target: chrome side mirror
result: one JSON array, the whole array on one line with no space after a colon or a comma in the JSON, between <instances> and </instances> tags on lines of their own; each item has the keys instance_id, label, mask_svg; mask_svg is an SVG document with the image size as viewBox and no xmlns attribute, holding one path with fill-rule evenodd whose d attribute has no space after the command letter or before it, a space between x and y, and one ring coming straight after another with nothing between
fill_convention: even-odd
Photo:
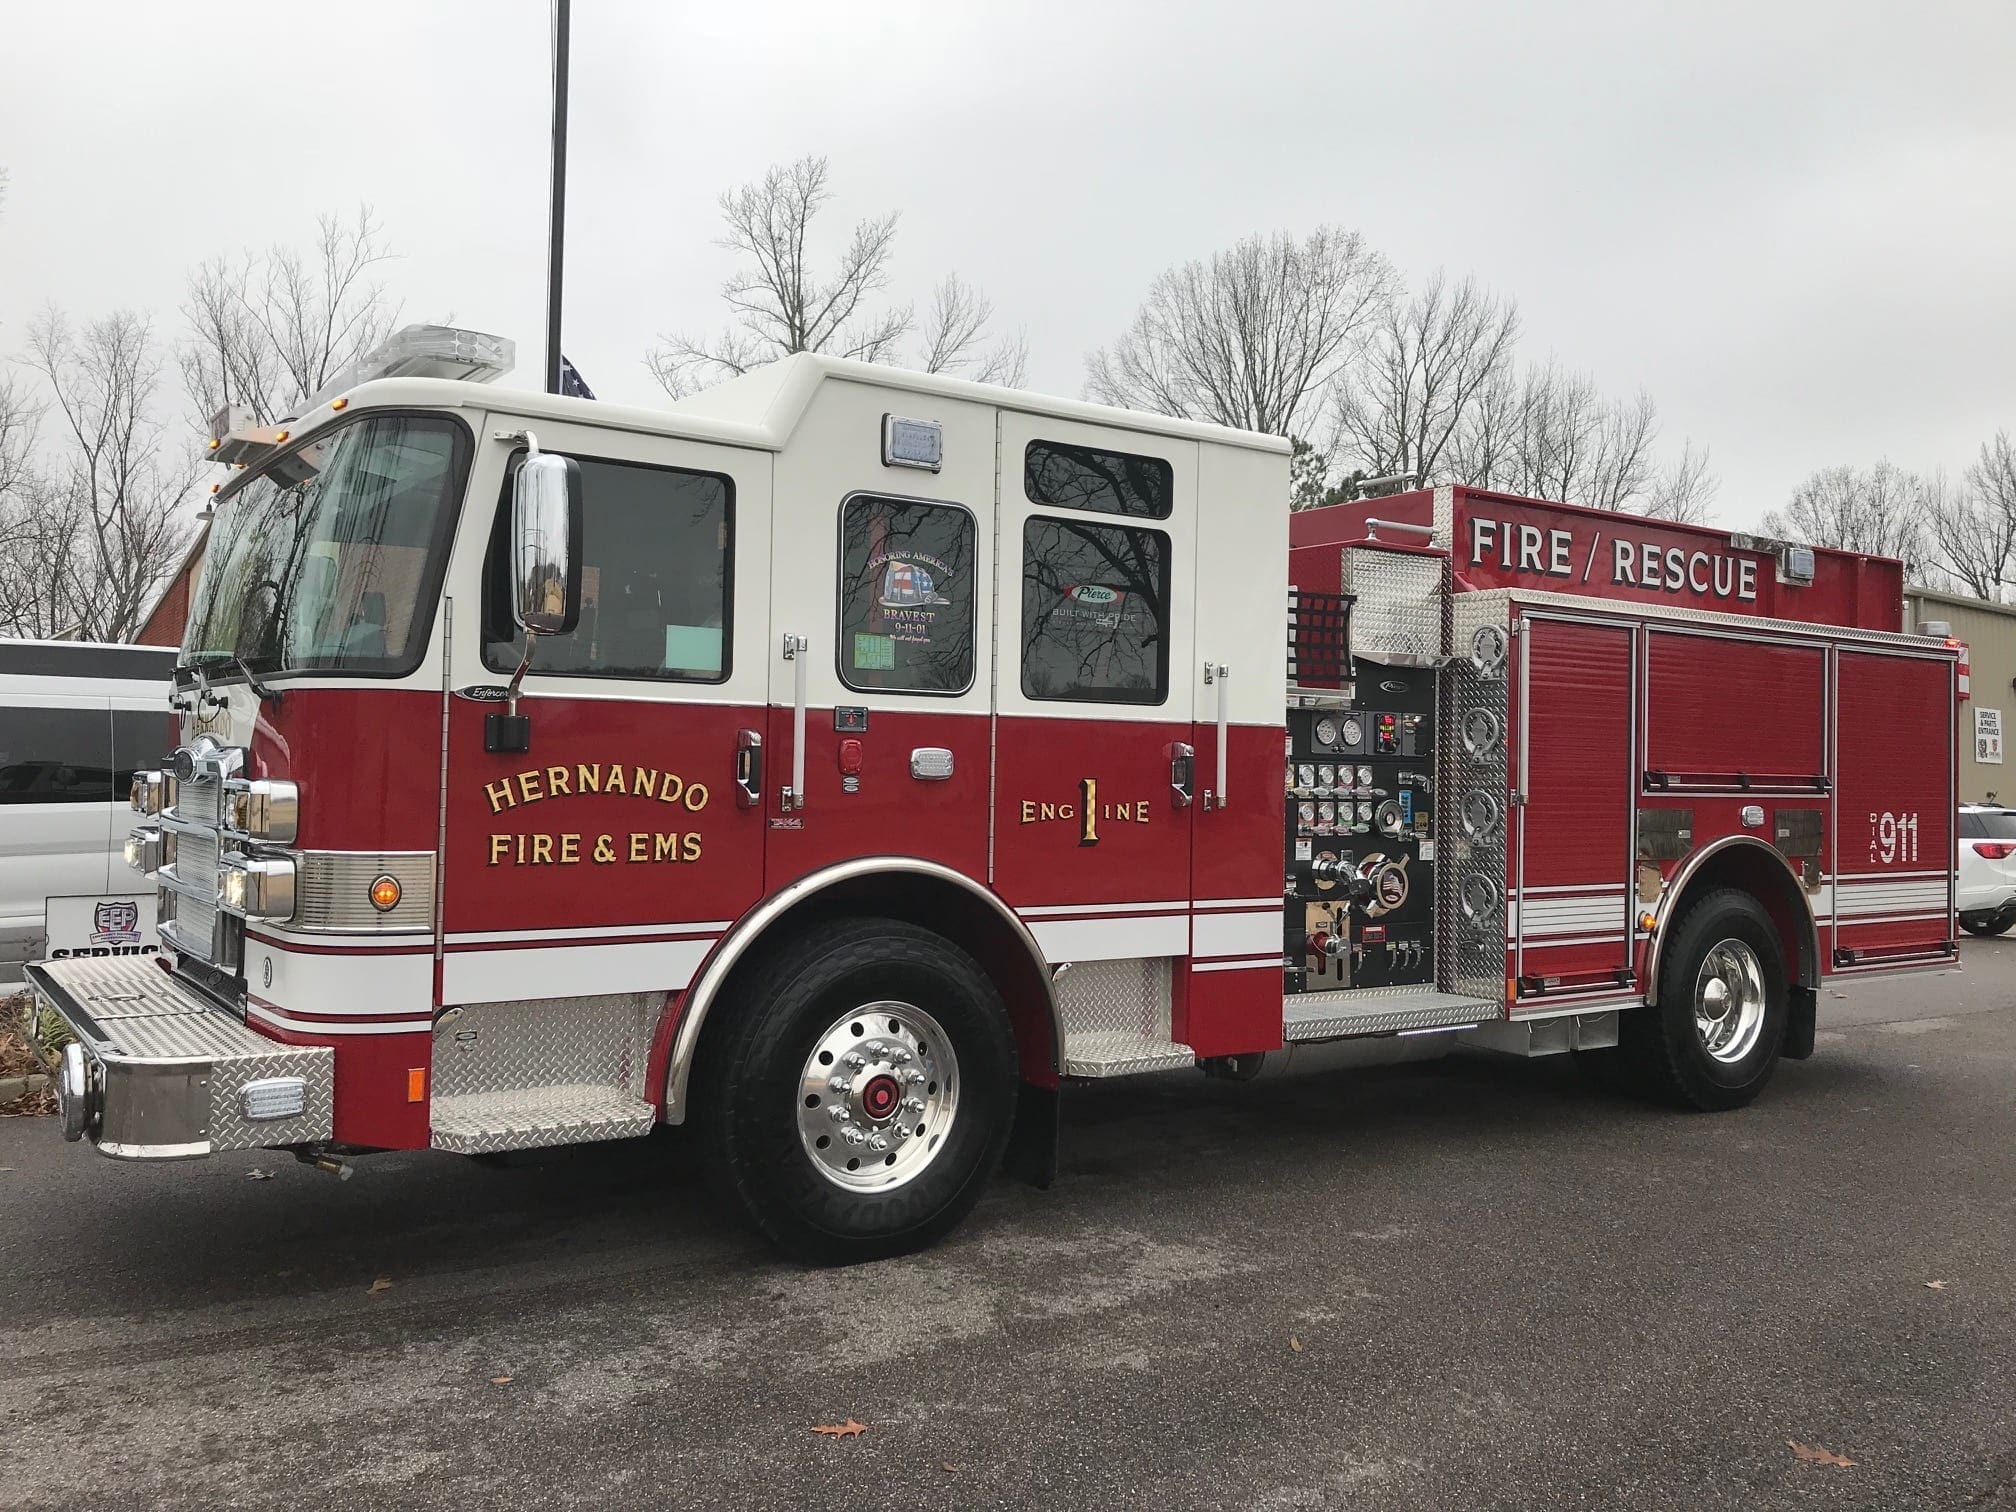
<instances>
[{"instance_id":1,"label":"chrome side mirror","mask_svg":"<svg viewBox=\"0 0 2016 1512\"><path fill-rule=\"evenodd\" d=\"M561 635L575 629L581 609L581 549L583 481L579 464L571 458L540 450L529 432L525 434L528 451L514 478L512 512L512 588L514 616L527 635Z\"/></svg>"}]
</instances>

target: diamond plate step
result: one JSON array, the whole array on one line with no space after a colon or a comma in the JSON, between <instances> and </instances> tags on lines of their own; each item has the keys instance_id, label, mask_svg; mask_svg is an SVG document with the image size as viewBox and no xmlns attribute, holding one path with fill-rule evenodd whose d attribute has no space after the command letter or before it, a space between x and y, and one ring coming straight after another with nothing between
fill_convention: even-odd
<instances>
[{"instance_id":1,"label":"diamond plate step","mask_svg":"<svg viewBox=\"0 0 2016 1512\"><path fill-rule=\"evenodd\" d=\"M1063 1073L1069 1077L1097 1078L1123 1076L1194 1066L1195 1053L1186 1045L1124 1032L1101 1032L1068 1035Z\"/></svg>"},{"instance_id":2,"label":"diamond plate step","mask_svg":"<svg viewBox=\"0 0 2016 1512\"><path fill-rule=\"evenodd\" d=\"M1365 989L1295 995L1286 1001L1283 1017L1284 1040L1289 1043L1360 1035L1457 1026L1497 1020L1503 1016L1500 1004L1421 987Z\"/></svg>"},{"instance_id":3,"label":"diamond plate step","mask_svg":"<svg viewBox=\"0 0 2016 1512\"><path fill-rule=\"evenodd\" d=\"M656 1116L653 1106L621 1089L600 1085L565 1085L435 1097L432 1104L431 1147L456 1153L480 1154L641 1136L651 1132Z\"/></svg>"}]
</instances>

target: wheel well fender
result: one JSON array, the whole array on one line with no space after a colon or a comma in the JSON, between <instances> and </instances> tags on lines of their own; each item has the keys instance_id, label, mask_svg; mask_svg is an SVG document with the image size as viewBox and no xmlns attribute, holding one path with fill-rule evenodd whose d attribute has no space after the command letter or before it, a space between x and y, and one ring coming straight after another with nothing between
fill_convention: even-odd
<instances>
[{"instance_id":1,"label":"wheel well fender","mask_svg":"<svg viewBox=\"0 0 2016 1512\"><path fill-rule=\"evenodd\" d=\"M983 885L942 864L901 856L857 858L810 874L791 883L742 918L714 950L679 999L664 1075L664 1120L682 1124L689 1110L688 1081L710 1012L731 990L742 973L768 948L788 948L788 936L814 922L849 915L884 915L906 919L932 929L972 955L1000 991L1011 1021L1021 1079L1040 1088L1056 1088L1060 1076L1063 1036L1050 971L1034 938L1007 905Z\"/></svg>"},{"instance_id":2,"label":"wheel well fender","mask_svg":"<svg viewBox=\"0 0 2016 1512\"><path fill-rule=\"evenodd\" d=\"M1647 1003L1657 1004L1664 942L1692 902L1713 890L1729 887L1749 894L1767 911L1777 932L1796 999L1818 988L1820 972L1819 931L1811 903L1789 861L1779 850L1752 835L1723 837L1689 857L1662 892L1647 953L1645 993Z\"/></svg>"}]
</instances>

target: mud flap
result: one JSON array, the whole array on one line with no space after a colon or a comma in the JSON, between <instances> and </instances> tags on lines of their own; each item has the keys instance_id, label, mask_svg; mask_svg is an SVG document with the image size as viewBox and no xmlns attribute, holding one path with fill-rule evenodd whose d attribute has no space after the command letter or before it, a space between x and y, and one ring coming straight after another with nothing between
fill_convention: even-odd
<instances>
[{"instance_id":1,"label":"mud flap","mask_svg":"<svg viewBox=\"0 0 2016 1512\"><path fill-rule=\"evenodd\" d=\"M1003 1165L1007 1173L1040 1189L1048 1189L1056 1178L1061 1125L1061 1098L1059 1089L1037 1087L1025 1081L1019 1086L1016 1113Z\"/></svg>"},{"instance_id":2,"label":"mud flap","mask_svg":"<svg viewBox=\"0 0 2016 1512\"><path fill-rule=\"evenodd\" d=\"M1795 985L1790 988L1788 1021L1781 1051L1782 1059L1803 1060L1811 1057L1814 1052L1817 1023L1817 991Z\"/></svg>"}]
</instances>

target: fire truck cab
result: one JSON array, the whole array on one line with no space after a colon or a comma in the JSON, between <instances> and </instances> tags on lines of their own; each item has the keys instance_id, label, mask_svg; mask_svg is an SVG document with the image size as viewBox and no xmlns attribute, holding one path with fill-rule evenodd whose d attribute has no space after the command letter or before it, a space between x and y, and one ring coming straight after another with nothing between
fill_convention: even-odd
<instances>
[{"instance_id":1,"label":"fire truck cab","mask_svg":"<svg viewBox=\"0 0 2016 1512\"><path fill-rule=\"evenodd\" d=\"M1287 443L1270 437L804 354L659 410L495 388L510 345L475 333L413 327L278 427L218 423L212 454L228 467L176 681L181 744L134 780L131 861L159 885L162 957L34 965L35 994L76 1031L60 1077L64 1134L139 1161L278 1147L338 1172L366 1151L425 1148L478 1155L695 1127L718 1183L789 1253L830 1262L915 1249L957 1224L1001 1159L1041 1183L1055 1170L1060 1083L1196 1066L1232 1079L1469 1044L1616 1060L1650 1092L1698 1108L1747 1102L1781 1056L1808 1055L1823 975L1952 965L1953 648L1898 633L1898 564L1447 487L1289 517Z\"/></svg>"}]
</instances>

